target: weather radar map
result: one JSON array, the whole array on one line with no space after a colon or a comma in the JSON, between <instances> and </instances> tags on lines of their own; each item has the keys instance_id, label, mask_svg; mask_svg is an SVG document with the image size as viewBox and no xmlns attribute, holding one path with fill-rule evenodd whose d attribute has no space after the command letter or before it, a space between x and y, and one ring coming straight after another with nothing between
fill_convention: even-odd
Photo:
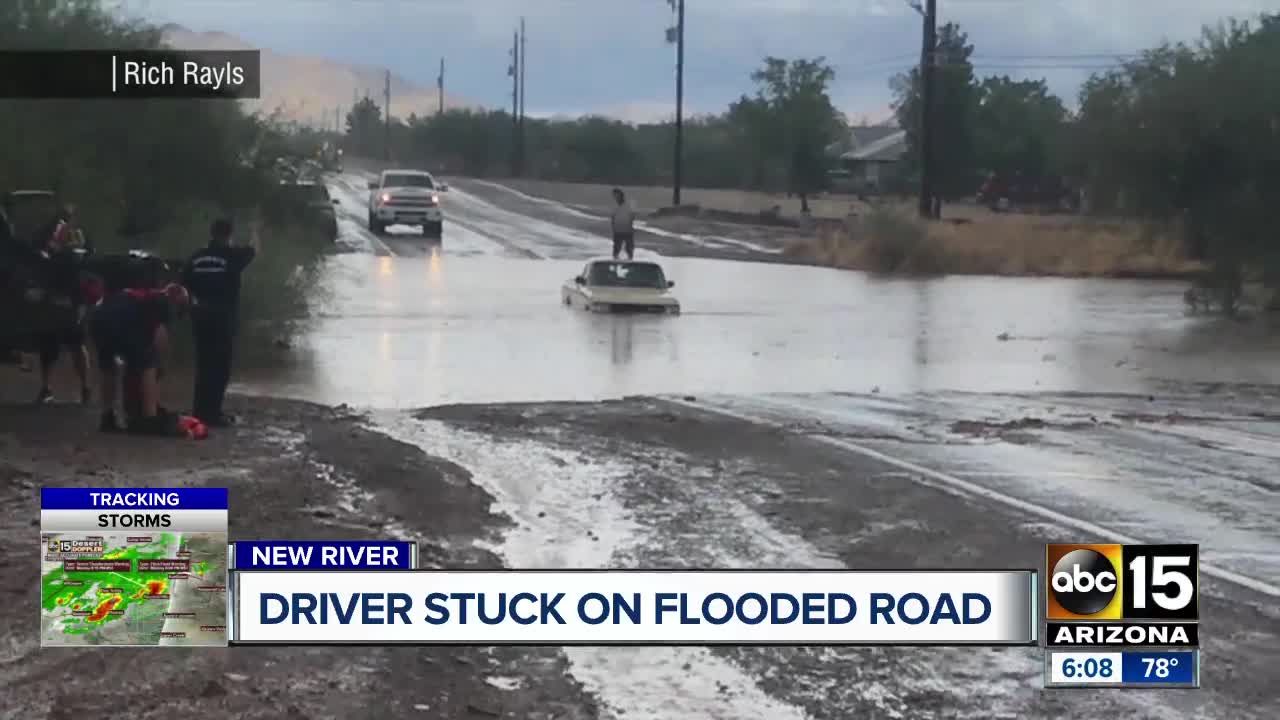
<instances>
[{"instance_id":1,"label":"weather radar map","mask_svg":"<svg viewBox=\"0 0 1280 720\"><path fill-rule=\"evenodd\" d=\"M43 646L223 646L227 644L227 533L177 533L138 530L130 533L41 533L41 640Z\"/></svg>"}]
</instances>

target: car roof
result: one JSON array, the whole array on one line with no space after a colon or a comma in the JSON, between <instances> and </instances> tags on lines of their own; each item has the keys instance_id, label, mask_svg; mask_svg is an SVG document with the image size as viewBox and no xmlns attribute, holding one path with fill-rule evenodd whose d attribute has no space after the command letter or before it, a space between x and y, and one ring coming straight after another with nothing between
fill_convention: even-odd
<instances>
[{"instance_id":1,"label":"car roof","mask_svg":"<svg viewBox=\"0 0 1280 720\"><path fill-rule=\"evenodd\" d=\"M431 177L430 172L419 170L397 169L389 169L382 172L383 175L393 174L410 175L419 175Z\"/></svg>"},{"instance_id":2,"label":"car roof","mask_svg":"<svg viewBox=\"0 0 1280 720\"><path fill-rule=\"evenodd\" d=\"M653 265L661 267L660 264L654 261L630 259L630 260L617 259L609 257L602 256L588 260L588 264L624 264Z\"/></svg>"},{"instance_id":3,"label":"car roof","mask_svg":"<svg viewBox=\"0 0 1280 720\"><path fill-rule=\"evenodd\" d=\"M8 195L13 196L52 196L56 194L52 191L38 190L15 190L9 192Z\"/></svg>"}]
</instances>

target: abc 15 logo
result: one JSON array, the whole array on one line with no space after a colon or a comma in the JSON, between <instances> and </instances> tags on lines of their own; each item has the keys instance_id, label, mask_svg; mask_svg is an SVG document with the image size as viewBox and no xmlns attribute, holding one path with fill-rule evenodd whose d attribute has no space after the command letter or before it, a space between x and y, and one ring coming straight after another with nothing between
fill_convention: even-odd
<instances>
[{"instance_id":1,"label":"abc 15 logo","mask_svg":"<svg viewBox=\"0 0 1280 720\"><path fill-rule=\"evenodd\" d=\"M1197 544L1141 545L1101 544L1048 544L1046 554L1047 620L1198 620L1199 569Z\"/></svg>"}]
</instances>

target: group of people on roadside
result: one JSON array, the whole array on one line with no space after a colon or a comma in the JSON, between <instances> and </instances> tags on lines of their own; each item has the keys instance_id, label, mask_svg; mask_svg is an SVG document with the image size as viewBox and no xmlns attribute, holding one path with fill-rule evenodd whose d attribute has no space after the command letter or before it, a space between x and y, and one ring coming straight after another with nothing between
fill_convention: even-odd
<instances>
[{"instance_id":1,"label":"group of people on roadside","mask_svg":"<svg viewBox=\"0 0 1280 720\"><path fill-rule=\"evenodd\" d=\"M238 324L241 276L258 252L256 233L248 246L232 244L233 225L223 218L212 222L209 243L186 260L181 272L181 282L158 288L83 281L75 264L60 264L66 253L84 245L84 237L76 225L74 208L64 208L53 225L37 236L46 239L43 247L35 248L36 262L43 262L58 297L71 304L74 319L56 330L44 332L34 340L39 353L41 386L36 402L52 403L51 374L63 349L70 353L80 385L80 402L91 403L87 339L93 343L101 385L101 431L169 435L178 427L177 416L160 405L160 381L174 323L190 315L195 347L195 377L191 415L208 427L226 427L235 421L222 408L231 374L233 343ZM0 235L13 236L7 219L0 213ZM117 400L122 400L123 425L116 411Z\"/></svg>"}]
</instances>

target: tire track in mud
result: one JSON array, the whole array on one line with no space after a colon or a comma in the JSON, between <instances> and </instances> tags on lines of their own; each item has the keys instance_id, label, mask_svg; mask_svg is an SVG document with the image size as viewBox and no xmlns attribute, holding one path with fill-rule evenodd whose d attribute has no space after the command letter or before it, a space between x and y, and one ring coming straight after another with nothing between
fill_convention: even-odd
<instances>
[{"instance_id":1,"label":"tire track in mud","mask_svg":"<svg viewBox=\"0 0 1280 720\"><path fill-rule=\"evenodd\" d=\"M466 467L515 524L495 549L509 567L937 567L941 557L1006 558L1011 537L1026 545L1033 531L1007 522L1018 514L952 501L951 494L914 482L884 482L896 466L873 458L808 443L815 439L654 399L636 398L602 403L551 403L442 407L390 420L393 435ZM607 718L774 720L779 717L842 720L852 717L1047 718L1120 711L1127 717L1196 717L1196 703L1235 710L1239 703L1221 693L1205 698L1105 693L1045 694L1038 690L1043 670L1040 651L1022 648L717 648L565 648L571 675L600 700ZM956 534L957 548L934 540ZM979 517L993 526L985 530L970 525Z\"/></svg>"},{"instance_id":2,"label":"tire track in mud","mask_svg":"<svg viewBox=\"0 0 1280 720\"><path fill-rule=\"evenodd\" d=\"M892 466L908 473L915 481L936 486L993 502L1018 512L1073 530L1118 543L1141 544L1143 539L1053 508L1037 501L1024 499L975 481L967 480L951 473L897 457L888 452L842 438L817 434L809 436L815 440ZM768 427L783 427L777 420L752 412L750 403L716 402L667 398L668 402L681 406ZM1201 573L1269 598L1280 598L1280 585L1263 578L1253 577L1227 568L1201 564ZM797 404L793 410L803 415L805 407Z\"/></svg>"}]
</instances>

